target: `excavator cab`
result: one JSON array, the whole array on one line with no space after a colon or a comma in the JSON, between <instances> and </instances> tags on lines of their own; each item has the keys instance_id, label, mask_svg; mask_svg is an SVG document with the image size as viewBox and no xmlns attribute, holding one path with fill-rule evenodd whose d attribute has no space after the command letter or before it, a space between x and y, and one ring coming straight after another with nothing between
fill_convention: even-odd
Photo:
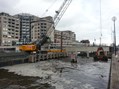
<instances>
[{"instance_id":1,"label":"excavator cab","mask_svg":"<svg viewBox=\"0 0 119 89\"><path fill-rule=\"evenodd\" d=\"M25 44L27 45L23 45L19 46L19 50L22 51L27 52L31 52L36 51L37 48L36 47L34 44Z\"/></svg>"},{"instance_id":2,"label":"excavator cab","mask_svg":"<svg viewBox=\"0 0 119 89\"><path fill-rule=\"evenodd\" d=\"M37 52L39 50L41 50L41 46L45 44L46 43L50 43L51 42L49 37L45 36L43 36L42 39L39 39L31 43L32 44L27 44L19 46L19 50L21 51L28 52L30 52L28 53L36 51Z\"/></svg>"}]
</instances>

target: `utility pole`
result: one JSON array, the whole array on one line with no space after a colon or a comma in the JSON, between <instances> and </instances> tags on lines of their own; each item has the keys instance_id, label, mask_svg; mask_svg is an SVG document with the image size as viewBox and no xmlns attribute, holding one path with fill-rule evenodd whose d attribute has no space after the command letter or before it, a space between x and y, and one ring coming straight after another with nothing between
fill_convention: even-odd
<instances>
[{"instance_id":1,"label":"utility pole","mask_svg":"<svg viewBox=\"0 0 119 89\"><path fill-rule=\"evenodd\" d=\"M61 30L61 53L62 51L62 38L63 32Z\"/></svg>"},{"instance_id":2,"label":"utility pole","mask_svg":"<svg viewBox=\"0 0 119 89\"><path fill-rule=\"evenodd\" d=\"M115 21L118 19L115 17L116 16L112 17L112 21L114 22L114 42L113 47L114 45L114 52L116 56L116 36L115 25Z\"/></svg>"},{"instance_id":3,"label":"utility pole","mask_svg":"<svg viewBox=\"0 0 119 89\"><path fill-rule=\"evenodd\" d=\"M101 0L100 1L100 39L99 37L100 41L100 47L102 43L102 10L101 5L102 7L101 2Z\"/></svg>"}]
</instances>

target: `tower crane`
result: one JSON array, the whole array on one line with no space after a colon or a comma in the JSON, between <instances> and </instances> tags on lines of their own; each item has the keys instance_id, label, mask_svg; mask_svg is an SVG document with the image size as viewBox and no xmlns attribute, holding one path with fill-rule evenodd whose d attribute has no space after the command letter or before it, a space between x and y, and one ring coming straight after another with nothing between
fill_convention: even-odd
<instances>
[{"instance_id":1,"label":"tower crane","mask_svg":"<svg viewBox=\"0 0 119 89\"><path fill-rule=\"evenodd\" d=\"M69 6L72 1L73 0L64 0L64 2L63 3L59 9L60 10L55 11L56 13L54 17L54 25L56 26L62 17Z\"/></svg>"},{"instance_id":2,"label":"tower crane","mask_svg":"<svg viewBox=\"0 0 119 89\"><path fill-rule=\"evenodd\" d=\"M48 30L46 35L51 38L53 37L51 37L53 30L52 28L53 26L56 27L58 23L61 19L64 14L69 6L71 4L72 0L64 0L64 1L60 7L59 10L58 10L54 12L56 13L53 19L54 23L54 24L51 25Z\"/></svg>"},{"instance_id":3,"label":"tower crane","mask_svg":"<svg viewBox=\"0 0 119 89\"><path fill-rule=\"evenodd\" d=\"M46 42L47 44L48 39L50 39L52 35L52 32L55 30L51 28L55 28L58 23L62 17L69 6L72 1L73 0L64 0L62 4L59 9L60 10L55 11L56 13L53 19L54 23L54 24L51 25L48 29L46 33L42 38L37 40L31 44L22 45L18 48L22 51L29 52L37 51L36 52L39 50L41 50L41 46L45 44ZM37 22L39 21L34 21Z\"/></svg>"}]
</instances>

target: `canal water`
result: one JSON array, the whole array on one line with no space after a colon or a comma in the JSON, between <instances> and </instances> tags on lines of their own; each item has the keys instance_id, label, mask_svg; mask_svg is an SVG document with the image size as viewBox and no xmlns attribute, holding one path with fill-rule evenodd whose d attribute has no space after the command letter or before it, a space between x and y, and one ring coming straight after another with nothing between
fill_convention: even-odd
<instances>
[{"instance_id":1,"label":"canal water","mask_svg":"<svg viewBox=\"0 0 119 89\"><path fill-rule=\"evenodd\" d=\"M80 58L79 56L77 65L75 62L74 64L70 63L69 59L61 59L55 60L57 59L52 60L42 61L35 63L28 63L15 65L11 66L3 67L0 69L0 89L107 89L108 84L109 70L110 66L110 62L93 62L92 58Z\"/></svg>"}]
</instances>

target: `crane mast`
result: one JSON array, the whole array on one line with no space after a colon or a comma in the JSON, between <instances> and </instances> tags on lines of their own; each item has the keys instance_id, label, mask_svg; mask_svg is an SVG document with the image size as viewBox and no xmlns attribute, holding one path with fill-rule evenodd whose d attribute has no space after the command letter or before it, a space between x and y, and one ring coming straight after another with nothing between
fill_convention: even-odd
<instances>
[{"instance_id":1,"label":"crane mast","mask_svg":"<svg viewBox=\"0 0 119 89\"><path fill-rule=\"evenodd\" d=\"M54 29L52 29L52 27L56 27L56 26L62 17L69 6L72 1L73 0L64 0L64 1L60 7L59 10L55 11L56 13L53 19L54 20L54 24L51 25L48 30L46 35L51 38L51 33L52 33Z\"/></svg>"},{"instance_id":2,"label":"crane mast","mask_svg":"<svg viewBox=\"0 0 119 89\"><path fill-rule=\"evenodd\" d=\"M56 15L54 17L54 25L56 26L62 17L69 6L72 1L73 0L64 0L63 4L61 6L57 12L56 10Z\"/></svg>"}]
</instances>

